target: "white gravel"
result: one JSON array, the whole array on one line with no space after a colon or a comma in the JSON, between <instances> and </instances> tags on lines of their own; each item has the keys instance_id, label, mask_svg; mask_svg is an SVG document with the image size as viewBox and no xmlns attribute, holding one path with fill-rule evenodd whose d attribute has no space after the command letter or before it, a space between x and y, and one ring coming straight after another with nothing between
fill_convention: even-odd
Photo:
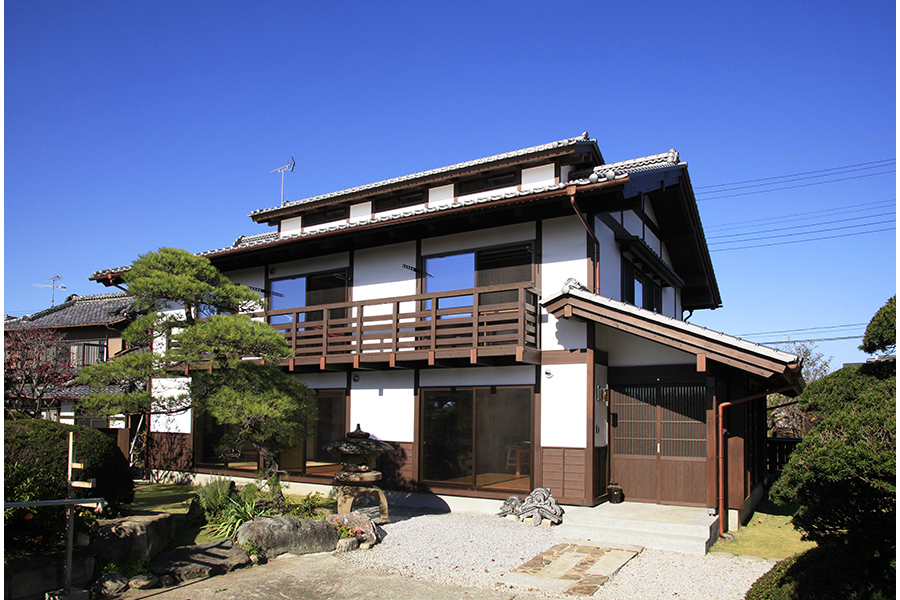
<instances>
[{"instance_id":1,"label":"white gravel","mask_svg":"<svg viewBox=\"0 0 900 600\"><path fill-rule=\"evenodd\" d=\"M386 534L382 542L370 549L337 555L343 560L359 567L400 574L415 579L483 589L508 590L512 597L574 598L558 593L510 586L499 581L501 576L561 541L550 527L537 527L485 514L465 513L427 514L400 507L391 507L392 523L382 526ZM609 600L648 600L660 598L686 600L740 600L755 580L772 567L770 563L712 556L696 556L645 548L591 597Z\"/></svg>"}]
</instances>

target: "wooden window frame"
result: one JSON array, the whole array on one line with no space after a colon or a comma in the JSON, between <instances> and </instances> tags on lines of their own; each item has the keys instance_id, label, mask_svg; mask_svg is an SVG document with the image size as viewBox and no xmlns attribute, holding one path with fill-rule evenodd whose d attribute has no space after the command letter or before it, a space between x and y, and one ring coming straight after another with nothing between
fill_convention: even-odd
<instances>
[{"instance_id":1,"label":"wooden window frame","mask_svg":"<svg viewBox=\"0 0 900 600\"><path fill-rule=\"evenodd\" d=\"M424 191L401 194L396 194L383 198L379 198L372 201L372 213L378 213L426 203L426 195Z\"/></svg>"},{"instance_id":2,"label":"wooden window frame","mask_svg":"<svg viewBox=\"0 0 900 600\"><path fill-rule=\"evenodd\" d=\"M315 226L338 221L344 220L349 218L349 207L345 206L341 207L330 207L302 215L301 225L303 228Z\"/></svg>"},{"instance_id":3,"label":"wooden window frame","mask_svg":"<svg viewBox=\"0 0 900 600\"><path fill-rule=\"evenodd\" d=\"M516 169L484 174L473 177L460 180L454 184L454 195L458 197L476 194L497 189L512 187L521 185L521 169ZM507 180L511 176L511 181Z\"/></svg>"}]
</instances>

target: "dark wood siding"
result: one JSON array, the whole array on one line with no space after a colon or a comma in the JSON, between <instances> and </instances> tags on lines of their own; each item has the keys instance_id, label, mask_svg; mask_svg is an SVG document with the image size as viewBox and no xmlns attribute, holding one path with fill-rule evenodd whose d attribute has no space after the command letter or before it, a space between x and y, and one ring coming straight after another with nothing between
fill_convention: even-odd
<instances>
[{"instance_id":1,"label":"dark wood siding","mask_svg":"<svg viewBox=\"0 0 900 600\"><path fill-rule=\"evenodd\" d=\"M586 451L582 448L553 448L543 447L541 453L542 487L550 488L552 493L560 502L572 504L585 504L585 483L586 479L585 466Z\"/></svg>"},{"instance_id":2,"label":"dark wood siding","mask_svg":"<svg viewBox=\"0 0 900 600\"><path fill-rule=\"evenodd\" d=\"M191 435L179 433L153 432L150 435L149 451L151 468L161 470L185 471L190 472L194 470L193 456Z\"/></svg>"},{"instance_id":3,"label":"dark wood siding","mask_svg":"<svg viewBox=\"0 0 900 600\"><path fill-rule=\"evenodd\" d=\"M420 487L415 478L412 459L414 443L409 442L388 442L394 447L393 451L381 454L378 458L377 467L382 473L382 481L379 485L386 489L408 491L415 491Z\"/></svg>"}]
</instances>

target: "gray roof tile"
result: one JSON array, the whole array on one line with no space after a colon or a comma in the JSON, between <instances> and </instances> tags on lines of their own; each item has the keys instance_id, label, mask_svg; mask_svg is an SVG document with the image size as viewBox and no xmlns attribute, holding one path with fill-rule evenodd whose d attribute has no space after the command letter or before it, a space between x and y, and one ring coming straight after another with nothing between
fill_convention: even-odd
<instances>
[{"instance_id":1,"label":"gray roof tile","mask_svg":"<svg viewBox=\"0 0 900 600\"><path fill-rule=\"evenodd\" d=\"M108 325L127 319L133 311L132 307L134 299L123 292L118 293L71 297L61 304L44 310L37 313L19 318L6 320L3 325L7 329L42 328L61 328L94 325Z\"/></svg>"}]
</instances>

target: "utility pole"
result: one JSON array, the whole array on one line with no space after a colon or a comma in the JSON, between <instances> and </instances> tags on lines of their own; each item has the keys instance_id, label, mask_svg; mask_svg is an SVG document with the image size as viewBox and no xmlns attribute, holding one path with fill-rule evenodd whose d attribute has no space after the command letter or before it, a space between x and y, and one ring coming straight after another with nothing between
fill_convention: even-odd
<instances>
[{"instance_id":1,"label":"utility pole","mask_svg":"<svg viewBox=\"0 0 900 600\"><path fill-rule=\"evenodd\" d=\"M49 285L43 284L32 284L36 287L48 287L52 289L51 300L51 307L55 305L55 289L65 290L66 286L62 284L57 286L56 283L62 277L58 274L53 277L49 278L53 283Z\"/></svg>"}]
</instances>

